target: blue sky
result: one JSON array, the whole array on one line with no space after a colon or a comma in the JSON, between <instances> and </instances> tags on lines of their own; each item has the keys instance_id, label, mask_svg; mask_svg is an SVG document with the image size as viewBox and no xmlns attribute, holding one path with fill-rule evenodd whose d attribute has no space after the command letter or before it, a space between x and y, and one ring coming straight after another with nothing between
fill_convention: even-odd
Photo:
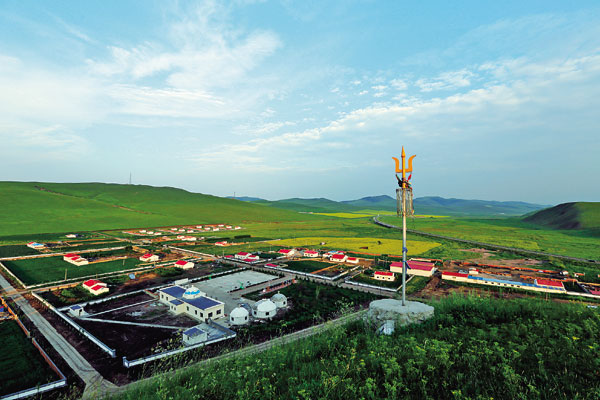
<instances>
[{"instance_id":1,"label":"blue sky","mask_svg":"<svg viewBox=\"0 0 600 400\"><path fill-rule=\"evenodd\" d=\"M239 1L176 2L158 1L80 2L3 1L0 13L0 180L127 183L131 171L134 183L176 187L223 196L235 194L275 199L291 197L326 197L339 200L394 193L393 156L399 156L403 144L410 155L415 153L413 183L416 195L501 200L519 200L549 204L579 200L600 201L600 7L596 1L411 2L401 1Z\"/></svg>"}]
</instances>

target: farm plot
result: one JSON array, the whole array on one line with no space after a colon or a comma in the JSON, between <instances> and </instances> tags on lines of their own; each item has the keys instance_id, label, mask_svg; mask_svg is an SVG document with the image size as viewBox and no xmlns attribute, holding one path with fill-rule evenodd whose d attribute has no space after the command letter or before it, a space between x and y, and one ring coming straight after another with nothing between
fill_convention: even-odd
<instances>
[{"instance_id":1,"label":"farm plot","mask_svg":"<svg viewBox=\"0 0 600 400\"><path fill-rule=\"evenodd\" d=\"M30 255L37 255L41 253L34 249L29 248L25 245L0 245L0 258L9 257L23 256Z\"/></svg>"},{"instance_id":2,"label":"farm plot","mask_svg":"<svg viewBox=\"0 0 600 400\"><path fill-rule=\"evenodd\" d=\"M48 365L39 352L27 338L24 333L15 321L9 320L0 323L0 342L3 348L0 358L0 370L2 373L0 388L0 396L26 389L50 382L58 379L55 373Z\"/></svg>"},{"instance_id":3,"label":"farm plot","mask_svg":"<svg viewBox=\"0 0 600 400\"><path fill-rule=\"evenodd\" d=\"M269 242L280 246L299 247L324 248L330 248L360 252L380 254L402 254L402 240L394 239L387 239L370 237L360 238L326 237L305 237L294 239L286 239ZM407 240L408 255L417 255L428 251L440 245L439 243L431 241L411 240Z\"/></svg>"},{"instance_id":4,"label":"farm plot","mask_svg":"<svg viewBox=\"0 0 600 400\"><path fill-rule=\"evenodd\" d=\"M300 261L292 261L286 262L287 267L285 268L292 270L302 272L311 273L330 267L334 266L334 264L327 263L318 261L308 260L304 260Z\"/></svg>"},{"instance_id":5,"label":"farm plot","mask_svg":"<svg viewBox=\"0 0 600 400\"><path fill-rule=\"evenodd\" d=\"M377 280L367 274L360 274L353 277L352 281L363 283L375 286L383 287L393 289L397 289L401 284L401 278L393 281L387 281Z\"/></svg>"},{"instance_id":6,"label":"farm plot","mask_svg":"<svg viewBox=\"0 0 600 400\"><path fill-rule=\"evenodd\" d=\"M88 264L83 266L76 266L63 260L62 256L55 256L33 259L3 261L3 264L13 273L26 285L32 285L42 283L58 281L64 279L66 274L67 278L78 278L98 274L112 272L134 268L141 263L138 259L132 258Z\"/></svg>"}]
</instances>

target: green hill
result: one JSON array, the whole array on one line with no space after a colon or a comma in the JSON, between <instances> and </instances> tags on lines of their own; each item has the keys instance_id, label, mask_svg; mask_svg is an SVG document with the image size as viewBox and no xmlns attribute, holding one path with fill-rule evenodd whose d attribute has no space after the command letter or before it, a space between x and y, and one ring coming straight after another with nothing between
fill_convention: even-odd
<instances>
[{"instance_id":1,"label":"green hill","mask_svg":"<svg viewBox=\"0 0 600 400\"><path fill-rule=\"evenodd\" d=\"M600 229L600 202L573 202L571 203L565 203L530 214L523 218L524 221L556 229Z\"/></svg>"},{"instance_id":2,"label":"green hill","mask_svg":"<svg viewBox=\"0 0 600 400\"><path fill-rule=\"evenodd\" d=\"M325 213L336 212L351 212L358 211L365 208L334 201L324 198L311 198L307 199L299 198L289 198L291 199L286 199L274 201L262 200L254 202L257 203L277 208L301 212L321 212Z\"/></svg>"},{"instance_id":3,"label":"green hill","mask_svg":"<svg viewBox=\"0 0 600 400\"><path fill-rule=\"evenodd\" d=\"M309 218L300 214L288 211L230 199L190 192L177 188L95 183L51 183L29 182L0 182L0 235L32 233L58 232L159 226L173 224L214 223L241 223L245 221L291 221Z\"/></svg>"}]
</instances>

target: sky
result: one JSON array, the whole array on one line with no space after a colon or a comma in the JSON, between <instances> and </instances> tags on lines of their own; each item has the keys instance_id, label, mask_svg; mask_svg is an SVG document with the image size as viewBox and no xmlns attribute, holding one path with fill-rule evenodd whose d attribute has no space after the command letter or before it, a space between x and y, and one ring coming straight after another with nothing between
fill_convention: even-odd
<instances>
[{"instance_id":1,"label":"sky","mask_svg":"<svg viewBox=\"0 0 600 400\"><path fill-rule=\"evenodd\" d=\"M415 154L412 181L415 197L434 196L491 200L518 200L550 205L568 201L600 201L600 4L596 1L352 1L124 1L54 1L6 0L0 3L0 181L100 182L128 183L131 172L132 183L174 187L221 196L254 196L272 200L293 197L324 197L342 201L380 194L395 194L394 157L399 157L403 145L408 156Z\"/></svg>"}]
</instances>

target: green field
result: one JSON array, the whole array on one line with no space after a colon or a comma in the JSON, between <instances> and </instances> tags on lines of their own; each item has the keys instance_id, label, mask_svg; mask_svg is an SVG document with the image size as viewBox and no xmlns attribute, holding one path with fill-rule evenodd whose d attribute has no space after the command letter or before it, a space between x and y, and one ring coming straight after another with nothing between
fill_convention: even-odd
<instances>
[{"instance_id":1,"label":"green field","mask_svg":"<svg viewBox=\"0 0 600 400\"><path fill-rule=\"evenodd\" d=\"M591 259L600 259L600 237L589 231L565 230L555 230L541 227L515 219L466 219L452 218L420 219L416 218L409 221L408 228L431 233L464 239L556 254ZM400 218L382 215L381 221L401 226Z\"/></svg>"},{"instance_id":2,"label":"green field","mask_svg":"<svg viewBox=\"0 0 600 400\"><path fill-rule=\"evenodd\" d=\"M288 261L284 263L288 266L285 268L292 270L302 272L311 273L315 271L321 270L321 269L334 266L334 264L317 261L311 260L303 260L301 261Z\"/></svg>"},{"instance_id":3,"label":"green field","mask_svg":"<svg viewBox=\"0 0 600 400\"><path fill-rule=\"evenodd\" d=\"M0 211L0 236L22 234L32 235L37 233L136 228L185 224L210 223L242 223L246 221L256 221L273 220L282 221L305 220L318 217L240 201L196 193L191 193L177 188L93 183L72 183L0 182L0 190L3 195L3 202Z\"/></svg>"},{"instance_id":4,"label":"green field","mask_svg":"<svg viewBox=\"0 0 600 400\"><path fill-rule=\"evenodd\" d=\"M401 399L597 399L600 395L599 363L600 357L600 316L598 311L574 304L562 304L535 299L525 300L512 300L481 298L464 298L456 296L432 303L436 309L435 316L424 323L397 330L392 336L377 335L360 321L296 342L276 347L259 354L239 357L168 373L132 387L116 398L123 399L206 398L235 399Z\"/></svg>"},{"instance_id":5,"label":"green field","mask_svg":"<svg viewBox=\"0 0 600 400\"><path fill-rule=\"evenodd\" d=\"M0 396L35 387L39 385L54 381L59 379L52 369L47 364L44 359L15 321L9 320L0 322L0 343L2 343L2 351L0 354L0 371L2 371L0 379Z\"/></svg>"},{"instance_id":6,"label":"green field","mask_svg":"<svg viewBox=\"0 0 600 400\"><path fill-rule=\"evenodd\" d=\"M26 285L32 285L42 283L58 281L65 278L65 268L67 271L67 279L87 276L97 274L105 273L134 268L142 262L137 259L131 258L124 260L117 260L97 263L81 266L76 266L63 260L62 256L56 256L33 259L6 261L1 262Z\"/></svg>"},{"instance_id":7,"label":"green field","mask_svg":"<svg viewBox=\"0 0 600 400\"><path fill-rule=\"evenodd\" d=\"M377 254L393 254L402 255L402 240L398 239L387 239L372 237L362 237L358 238L352 237L339 238L331 237L301 237L294 239L286 239L270 243L277 244L281 246L321 248L336 249ZM418 255L428 251L440 244L438 243L425 240L421 241L413 240L407 240L408 255ZM319 244L325 242L324 246Z\"/></svg>"},{"instance_id":8,"label":"green field","mask_svg":"<svg viewBox=\"0 0 600 400\"><path fill-rule=\"evenodd\" d=\"M0 245L0 258L6 257L10 257L30 255L37 255L41 253L36 250L30 248L23 244L19 245Z\"/></svg>"}]
</instances>

